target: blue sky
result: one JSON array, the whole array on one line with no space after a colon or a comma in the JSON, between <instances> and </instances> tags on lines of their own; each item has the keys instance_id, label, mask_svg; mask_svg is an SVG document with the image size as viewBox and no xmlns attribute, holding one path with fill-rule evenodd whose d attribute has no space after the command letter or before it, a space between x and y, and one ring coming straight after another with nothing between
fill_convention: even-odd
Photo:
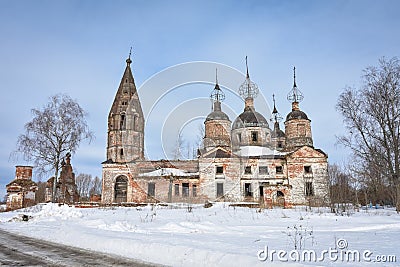
<instances>
[{"instance_id":1,"label":"blue sky","mask_svg":"<svg viewBox=\"0 0 400 267\"><path fill-rule=\"evenodd\" d=\"M251 79L256 82L267 105L255 105L268 118L263 108L271 104L271 95L275 93L279 112L284 116L290 111L290 103L285 99L292 86L292 67L296 65L298 86L305 96L300 106L308 115L312 122L314 144L328 153L330 162L341 162L349 156L343 148L335 146L335 136L343 133L342 119L335 110L337 98L345 86L360 86L362 69L370 65L376 65L379 58L398 56L400 18L398 12L400 5L398 1L176 1L0 1L0 86L2 94L0 101L0 120L2 124L0 135L0 198L4 193L5 185L14 178L15 165L27 162L10 160L9 155L15 148L18 135L24 132L24 124L31 119L30 109L41 107L48 101L48 97L57 93L66 93L78 101L89 114L88 123L97 138L90 144L82 144L72 161L76 173L85 173L101 176L101 163L105 158L107 116L124 69L130 46L133 46L132 67L137 87L146 85L145 81L167 68L186 62L199 61L213 62L221 68L220 83L226 86L227 96L225 104L232 121L242 108L234 93L229 93L229 89L236 90L240 84L240 77L228 75L221 66L226 65L241 72L245 72L244 59L248 55ZM179 100L186 103L198 99L190 105L200 108L197 113L205 117L210 110L209 104L201 104L208 96L213 87L208 83L196 86L184 86L175 92ZM163 157L159 147L160 141L158 133L146 132L146 150L153 157ZM153 94L151 88L144 86L139 90L140 97ZM209 82L213 83L215 67L210 63L209 74ZM179 72L171 72L171 79L178 79ZM179 104L172 103L170 109ZM186 105L179 105L184 111Z\"/></svg>"}]
</instances>

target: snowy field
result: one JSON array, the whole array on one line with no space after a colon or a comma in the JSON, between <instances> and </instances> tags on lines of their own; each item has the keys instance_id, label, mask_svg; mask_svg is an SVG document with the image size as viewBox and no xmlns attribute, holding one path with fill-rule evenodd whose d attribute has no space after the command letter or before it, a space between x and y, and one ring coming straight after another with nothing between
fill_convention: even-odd
<instances>
[{"instance_id":1,"label":"snowy field","mask_svg":"<svg viewBox=\"0 0 400 267\"><path fill-rule=\"evenodd\" d=\"M98 251L111 253L150 262L173 266L332 266L400 266L400 216L392 209L379 209L361 210L350 215L338 216L321 207L308 212L304 206L291 209L267 209L263 210L246 208L232 207L227 203L218 203L212 207L194 206L190 212L185 204L166 207L162 206L103 208L76 208L52 204L40 205L24 210L4 213L0 213L0 228L24 235ZM21 214L31 215L29 221L20 221Z\"/></svg>"}]
</instances>

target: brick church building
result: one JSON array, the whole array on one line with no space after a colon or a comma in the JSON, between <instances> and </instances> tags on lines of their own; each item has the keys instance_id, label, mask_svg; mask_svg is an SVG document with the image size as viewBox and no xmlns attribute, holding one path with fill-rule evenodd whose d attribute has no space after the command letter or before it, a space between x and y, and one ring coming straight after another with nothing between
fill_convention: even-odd
<instances>
[{"instance_id":1,"label":"brick church building","mask_svg":"<svg viewBox=\"0 0 400 267\"><path fill-rule=\"evenodd\" d=\"M254 100L258 93L258 87L250 78L248 67L244 82L239 88L239 93L244 100L244 111L232 121L221 108L221 102L226 98L217 81L214 88L210 88L213 108L204 121L205 133L202 146L198 151L197 159L189 160L161 160L155 161L144 159L144 116L132 73L130 56L126 61L126 67L109 114L108 121L107 160L102 163L102 203L106 204L128 202L179 202L202 203L206 201L259 202L269 206L277 205L287 207L307 204L318 205L328 203L327 172L327 154L321 150L314 148L310 120L305 112L301 110L299 105L303 97L296 84L295 74L293 87L288 96L293 109L286 117L284 124L284 131L280 129L280 116L274 103L272 115L272 129L263 115L256 111Z\"/></svg>"}]
</instances>

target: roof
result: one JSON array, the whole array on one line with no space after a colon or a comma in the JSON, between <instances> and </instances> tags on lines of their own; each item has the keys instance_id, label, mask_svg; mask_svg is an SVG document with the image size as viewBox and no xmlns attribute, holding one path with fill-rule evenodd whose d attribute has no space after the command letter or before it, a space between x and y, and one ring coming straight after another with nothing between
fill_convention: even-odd
<instances>
[{"instance_id":1,"label":"roof","mask_svg":"<svg viewBox=\"0 0 400 267\"><path fill-rule=\"evenodd\" d=\"M295 119L304 119L309 120L307 116L303 111L299 110L293 110L287 115L286 120L287 121Z\"/></svg>"},{"instance_id":2,"label":"roof","mask_svg":"<svg viewBox=\"0 0 400 267\"><path fill-rule=\"evenodd\" d=\"M221 111L214 111L210 113L207 117L205 121L216 120L226 120L230 121L228 115Z\"/></svg>"},{"instance_id":3,"label":"roof","mask_svg":"<svg viewBox=\"0 0 400 267\"><path fill-rule=\"evenodd\" d=\"M199 174L199 172L191 173L187 172L187 171L175 168L161 168L150 172L144 173L139 174L139 176L151 176L155 177L164 176L181 176L179 177L186 176L186 177L193 176L198 176Z\"/></svg>"},{"instance_id":4,"label":"roof","mask_svg":"<svg viewBox=\"0 0 400 267\"><path fill-rule=\"evenodd\" d=\"M267 156L283 156L287 154L288 153L278 151L267 147L257 146L242 146L236 154L242 157L248 157Z\"/></svg>"},{"instance_id":5,"label":"roof","mask_svg":"<svg viewBox=\"0 0 400 267\"><path fill-rule=\"evenodd\" d=\"M257 112L252 108L248 107L246 107L243 113L240 114L235 120L233 124L232 129L235 129L249 127L264 127L268 128L269 126L267 121L264 117L264 116Z\"/></svg>"}]
</instances>

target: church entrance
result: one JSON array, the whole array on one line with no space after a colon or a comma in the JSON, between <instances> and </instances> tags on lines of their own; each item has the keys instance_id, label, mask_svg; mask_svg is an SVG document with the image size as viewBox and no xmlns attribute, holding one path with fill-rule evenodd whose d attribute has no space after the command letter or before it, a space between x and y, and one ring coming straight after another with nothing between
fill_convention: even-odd
<instances>
[{"instance_id":1,"label":"church entrance","mask_svg":"<svg viewBox=\"0 0 400 267\"><path fill-rule=\"evenodd\" d=\"M128 180L127 177L123 176L118 176L115 183L114 192L114 202L116 203L127 202L127 184Z\"/></svg>"}]
</instances>

